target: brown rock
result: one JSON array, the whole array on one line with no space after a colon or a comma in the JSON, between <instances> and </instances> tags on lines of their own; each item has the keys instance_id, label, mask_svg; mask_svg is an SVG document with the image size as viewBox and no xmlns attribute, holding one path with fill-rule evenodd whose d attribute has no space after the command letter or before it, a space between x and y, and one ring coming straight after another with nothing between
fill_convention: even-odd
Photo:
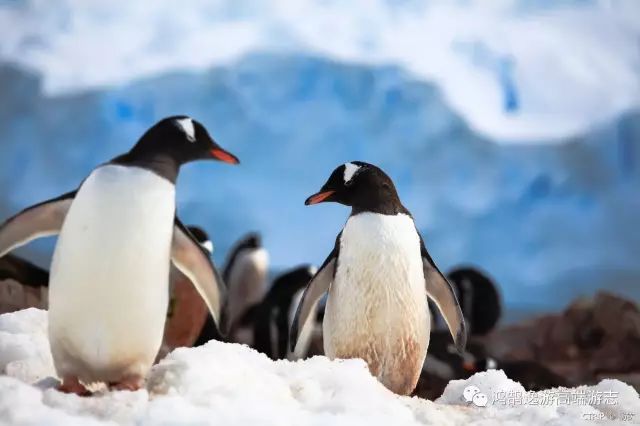
<instances>
[{"instance_id":1,"label":"brown rock","mask_svg":"<svg viewBox=\"0 0 640 426\"><path fill-rule=\"evenodd\" d=\"M601 292L596 295L593 313L595 322L599 327L603 329L606 335L619 339L630 337L640 338L640 311L636 303L606 292Z\"/></svg>"}]
</instances>

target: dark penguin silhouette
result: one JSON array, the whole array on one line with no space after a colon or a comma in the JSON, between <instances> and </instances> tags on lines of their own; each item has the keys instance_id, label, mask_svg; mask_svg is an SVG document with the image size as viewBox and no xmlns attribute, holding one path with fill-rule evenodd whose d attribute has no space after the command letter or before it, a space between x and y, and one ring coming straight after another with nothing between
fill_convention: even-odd
<instances>
[{"instance_id":1,"label":"dark penguin silhouette","mask_svg":"<svg viewBox=\"0 0 640 426\"><path fill-rule=\"evenodd\" d=\"M76 190L25 209L0 226L0 256L38 237L59 234L51 266L49 285L49 340L55 368L62 381L59 390L83 394L88 392L83 383L102 382L117 390L135 390L140 388L160 348L166 319L169 295L169 272L171 263L191 280L214 317L219 320L225 289L222 280L206 252L176 216L175 184L181 165L198 160L216 160L238 165L238 159L217 144L202 124L186 116L174 116L163 119L147 130L129 151L95 168Z\"/></svg>"},{"instance_id":2,"label":"dark penguin silhouette","mask_svg":"<svg viewBox=\"0 0 640 426\"><path fill-rule=\"evenodd\" d=\"M227 286L228 296L223 312L224 321L228 330L227 341L253 345L252 330L240 323L240 319L250 307L261 301L266 291L266 279L268 271L268 253L264 248L259 234L254 232L246 235L235 244L227 258L223 273L223 279ZM220 340L221 336L216 328L212 318L208 318L205 323L195 345L201 345L212 339Z\"/></svg>"},{"instance_id":3,"label":"dark penguin silhouette","mask_svg":"<svg viewBox=\"0 0 640 426\"><path fill-rule=\"evenodd\" d=\"M470 335L476 335L481 336L486 334L494 328L502 315L501 300L499 291L496 285L486 274L475 268L469 267L462 267L450 271L447 275L456 292L462 310L465 317Z\"/></svg>"},{"instance_id":4,"label":"dark penguin silhouette","mask_svg":"<svg viewBox=\"0 0 640 426\"><path fill-rule=\"evenodd\" d=\"M34 308L47 309L48 303L48 290L49 272L42 268L26 260L14 255L8 254L0 259L0 314L6 313L28 308Z\"/></svg>"},{"instance_id":5,"label":"dark penguin silhouette","mask_svg":"<svg viewBox=\"0 0 640 426\"><path fill-rule=\"evenodd\" d=\"M267 355L274 360L287 358L288 350L289 329L291 321L290 312L295 308L293 304L297 302L296 295L304 289L316 271L315 267L308 265L304 265L288 271L277 277L261 303L255 305L249 309L242 320L243 324L251 324L253 331L253 348Z\"/></svg>"}]
</instances>

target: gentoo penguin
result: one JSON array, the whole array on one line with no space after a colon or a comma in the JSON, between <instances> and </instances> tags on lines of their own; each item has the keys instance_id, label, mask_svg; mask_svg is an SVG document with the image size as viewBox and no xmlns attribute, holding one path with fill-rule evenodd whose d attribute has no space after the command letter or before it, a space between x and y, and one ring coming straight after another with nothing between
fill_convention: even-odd
<instances>
[{"instance_id":1,"label":"gentoo penguin","mask_svg":"<svg viewBox=\"0 0 640 426\"><path fill-rule=\"evenodd\" d=\"M248 308L260 302L264 296L266 289L266 282L268 270L268 252L262 247L260 235L256 233L250 233L237 242L228 257L223 273L223 280L226 284L228 289L228 296L223 315L226 323L230 330L228 340L232 342L242 343L252 346L253 342L251 329L240 325L239 321ZM214 338L218 338L213 322L209 319L205 324L196 344L203 344Z\"/></svg>"},{"instance_id":2,"label":"gentoo penguin","mask_svg":"<svg viewBox=\"0 0 640 426\"><path fill-rule=\"evenodd\" d=\"M380 168L367 163L354 161L337 167L320 191L307 199L305 205L331 201L350 206L352 211L342 231L338 234L334 248L308 285L298 309L291 330L291 344L294 349L301 330L309 325L309 319L315 317L314 308L322 293L329 292L323 323L324 351L329 358L363 358L371 371L385 387L398 394L408 395L415 388L427 351L430 327L428 316L427 295L433 299L445 318L456 346L461 352L465 346L466 334L463 316L452 288L431 258L408 210L402 205L392 181Z\"/></svg>"},{"instance_id":3,"label":"gentoo penguin","mask_svg":"<svg viewBox=\"0 0 640 426\"><path fill-rule=\"evenodd\" d=\"M315 322L311 323L309 327L302 329L297 342L295 350L289 350L287 354L287 359L292 360L303 359L307 358L310 354L312 344L316 338L321 339L322 335L322 321L324 317L324 306L321 305L322 300L319 300L316 307L313 307L312 310L317 312ZM288 332L291 328L299 305L302 299L306 286L318 270L317 266L308 266L306 269L306 275L302 275L303 270L299 276L300 283L305 282L294 294L288 308L287 337L286 341L288 342L289 333ZM282 338L280 344L286 342ZM290 345L286 345L288 350Z\"/></svg>"},{"instance_id":4,"label":"gentoo penguin","mask_svg":"<svg viewBox=\"0 0 640 426\"><path fill-rule=\"evenodd\" d=\"M262 301L246 311L241 322L252 327L253 331L253 348L267 355L274 360L287 358L289 333L290 326L296 309L299 296L318 269L313 266L305 265L293 269L286 272L276 278ZM306 350L305 344L301 342L298 346L304 350Z\"/></svg>"},{"instance_id":5,"label":"gentoo penguin","mask_svg":"<svg viewBox=\"0 0 640 426\"><path fill-rule=\"evenodd\" d=\"M238 164L238 159L217 145L202 124L186 116L174 116L162 120L149 129L130 151L94 169L77 190L28 208L5 222L0 228L0 256L40 236L59 234L52 261L49 286L49 339L55 368L62 381L59 389L66 392L87 393L82 383L105 382L113 388L134 390L140 387L161 345L167 311L170 261L189 278L205 301L214 318L219 319L224 288L223 283L208 255L175 215L175 183L181 164L201 159L215 159L232 164Z\"/></svg>"},{"instance_id":6,"label":"gentoo penguin","mask_svg":"<svg viewBox=\"0 0 640 426\"><path fill-rule=\"evenodd\" d=\"M47 309L48 303L48 289L49 273L42 268L23 259L13 255L6 255L0 259L0 314L33 307L43 309Z\"/></svg>"},{"instance_id":7,"label":"gentoo penguin","mask_svg":"<svg viewBox=\"0 0 640 426\"><path fill-rule=\"evenodd\" d=\"M174 349L178 347L191 347L196 341L208 315L208 308L186 275L172 265L170 270L169 299L169 305L162 346L157 358L161 359ZM211 255L213 251L213 245L207 234L202 228L195 226L188 226L189 231L200 245Z\"/></svg>"},{"instance_id":8,"label":"gentoo penguin","mask_svg":"<svg viewBox=\"0 0 640 426\"><path fill-rule=\"evenodd\" d=\"M473 267L459 267L449 272L447 275L455 290L467 323L467 327L471 335L485 335L495 327L501 316L501 304L500 295L496 285L486 274Z\"/></svg>"}]
</instances>

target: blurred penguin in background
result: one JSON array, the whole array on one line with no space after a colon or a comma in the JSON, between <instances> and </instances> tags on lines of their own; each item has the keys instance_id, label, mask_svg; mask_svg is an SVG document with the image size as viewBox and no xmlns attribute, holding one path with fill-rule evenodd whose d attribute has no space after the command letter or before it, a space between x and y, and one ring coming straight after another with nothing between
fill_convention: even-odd
<instances>
[{"instance_id":1,"label":"blurred penguin in background","mask_svg":"<svg viewBox=\"0 0 640 426\"><path fill-rule=\"evenodd\" d=\"M483 336L490 332L497 324L502 314L501 299L499 291L497 286L486 274L475 268L469 267L461 267L450 271L447 275L458 297L459 302L466 320L470 336Z\"/></svg>"},{"instance_id":2,"label":"blurred penguin in background","mask_svg":"<svg viewBox=\"0 0 640 426\"><path fill-rule=\"evenodd\" d=\"M324 355L322 336L323 331L322 326L326 305L326 296L317 301L313 308L317 313L312 327L304 328L298 338L298 344L293 351L289 350L287 353L287 359L292 360L304 359L311 356L318 355ZM288 328L291 329L298 306L302 299L304 292L304 288L300 288L294 295L289 307L288 320ZM313 266L308 266L306 272L310 275L307 282L317 273L317 267Z\"/></svg>"},{"instance_id":3,"label":"blurred penguin in background","mask_svg":"<svg viewBox=\"0 0 640 426\"><path fill-rule=\"evenodd\" d=\"M294 357L288 350L289 329L296 311L298 303L306 286L317 270L315 266L305 265L290 270L278 276L274 281L261 303L255 305L246 311L241 321L241 327L251 327L253 331L253 348L267 355L273 359L297 358L304 357L308 348L311 335L305 336L306 342L300 346L299 356Z\"/></svg>"},{"instance_id":4,"label":"blurred penguin in background","mask_svg":"<svg viewBox=\"0 0 640 426\"><path fill-rule=\"evenodd\" d=\"M440 328L432 331L427 357L415 394L428 399L434 399L440 396L445 387L450 380L466 379L476 372L492 368L497 362L493 359L488 357L482 337L495 328L502 314L500 294L496 284L484 273L474 267L457 267L446 275L456 294L471 338L464 353L459 353L451 343L448 333L444 328L443 320L436 314ZM430 300L430 314L438 311ZM485 359L490 361L483 364Z\"/></svg>"},{"instance_id":5,"label":"blurred penguin in background","mask_svg":"<svg viewBox=\"0 0 640 426\"><path fill-rule=\"evenodd\" d=\"M237 242L229 254L223 273L223 279L228 289L228 298L223 314L229 332L227 340L232 342L243 343L253 347L253 332L251 327L242 324L240 320L249 308L261 302L266 290L268 267L268 253L262 246L260 235L256 233L250 233ZM209 315L195 345L201 345L212 339L221 340L212 319Z\"/></svg>"},{"instance_id":6,"label":"blurred penguin in background","mask_svg":"<svg viewBox=\"0 0 640 426\"><path fill-rule=\"evenodd\" d=\"M208 315L208 308L189 279L173 265L170 270L169 303L163 341L157 360L161 359L174 349L178 347L189 347L193 346L200 334ZM195 226L189 226L188 229L200 245L211 255L213 251L213 245L208 235L202 228Z\"/></svg>"},{"instance_id":7,"label":"blurred penguin in background","mask_svg":"<svg viewBox=\"0 0 640 426\"><path fill-rule=\"evenodd\" d=\"M47 309L48 305L48 292L49 272L15 255L8 254L0 259L0 314L7 313L29 308Z\"/></svg>"},{"instance_id":8,"label":"blurred penguin in background","mask_svg":"<svg viewBox=\"0 0 640 426\"><path fill-rule=\"evenodd\" d=\"M543 364L534 360L503 360L488 353L486 346L481 339L472 339L467 345L463 353L459 353L451 342L446 330L436 330L431 333L431 339L426 361L423 367L418 384L413 395L430 400L434 400L441 396L445 388L450 381L467 379L476 373L494 369L503 370L509 378L520 383L528 391L538 391L561 386L567 387L576 385Z\"/></svg>"}]
</instances>

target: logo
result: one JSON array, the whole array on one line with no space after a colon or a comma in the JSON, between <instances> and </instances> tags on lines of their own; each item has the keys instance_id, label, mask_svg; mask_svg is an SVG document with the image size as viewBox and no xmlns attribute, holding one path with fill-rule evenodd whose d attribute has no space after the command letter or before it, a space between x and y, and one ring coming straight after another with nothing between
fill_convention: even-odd
<instances>
[{"instance_id":1,"label":"logo","mask_svg":"<svg viewBox=\"0 0 640 426\"><path fill-rule=\"evenodd\" d=\"M468 403L472 403L479 407L485 407L488 403L488 398L486 394L482 393L478 387L473 385L470 385L465 388L463 392L463 396L464 400Z\"/></svg>"}]
</instances>

